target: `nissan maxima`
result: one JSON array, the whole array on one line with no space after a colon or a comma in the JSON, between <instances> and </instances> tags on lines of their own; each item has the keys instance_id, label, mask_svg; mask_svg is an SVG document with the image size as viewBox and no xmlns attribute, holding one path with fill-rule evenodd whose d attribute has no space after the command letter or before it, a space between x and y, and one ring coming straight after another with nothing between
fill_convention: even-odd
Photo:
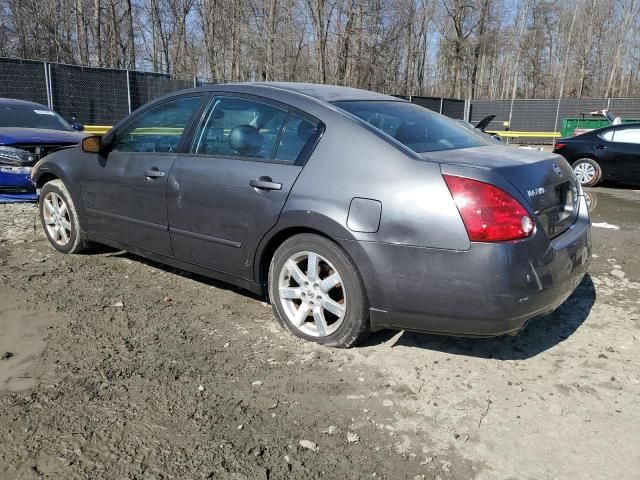
<instances>
[{"instance_id":1,"label":"nissan maxima","mask_svg":"<svg viewBox=\"0 0 640 480\"><path fill-rule=\"evenodd\" d=\"M222 280L269 297L278 321L295 336L327 345L347 348L363 341L371 331L387 328L463 336L494 336L517 333L532 317L555 310L574 290L587 269L591 255L590 222L584 195L567 162L558 155L501 146L434 112L395 97L344 87L288 83L216 85L177 93L150 103L123 120L103 137L86 137L80 146L52 153L35 166L32 178L38 190L40 215L44 231L53 247L63 253L78 253L94 243L104 244L192 272Z\"/></svg>"}]
</instances>

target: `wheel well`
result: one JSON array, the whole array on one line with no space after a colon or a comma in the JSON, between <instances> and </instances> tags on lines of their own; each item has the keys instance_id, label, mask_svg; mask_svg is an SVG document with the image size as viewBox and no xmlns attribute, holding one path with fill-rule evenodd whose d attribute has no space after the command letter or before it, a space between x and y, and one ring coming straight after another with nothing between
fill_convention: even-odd
<instances>
[{"instance_id":1,"label":"wheel well","mask_svg":"<svg viewBox=\"0 0 640 480\"><path fill-rule=\"evenodd\" d=\"M600 165L594 155L590 154L591 153L588 153L584 154L576 155L575 158L570 164L572 166L579 161L584 159L588 159L597 163Z\"/></svg>"},{"instance_id":2,"label":"wheel well","mask_svg":"<svg viewBox=\"0 0 640 480\"><path fill-rule=\"evenodd\" d=\"M261 285L267 285L269 266L275 252L279 246L289 238L295 235L303 233L310 233L322 236L334 242L332 238L320 231L304 227L291 227L279 232L270 239L262 252L259 262L259 266L258 279Z\"/></svg>"},{"instance_id":3,"label":"wheel well","mask_svg":"<svg viewBox=\"0 0 640 480\"><path fill-rule=\"evenodd\" d=\"M36 186L37 189L41 189L47 182L58 179L59 178L55 175L51 173L44 173L43 175L39 177Z\"/></svg>"}]
</instances>

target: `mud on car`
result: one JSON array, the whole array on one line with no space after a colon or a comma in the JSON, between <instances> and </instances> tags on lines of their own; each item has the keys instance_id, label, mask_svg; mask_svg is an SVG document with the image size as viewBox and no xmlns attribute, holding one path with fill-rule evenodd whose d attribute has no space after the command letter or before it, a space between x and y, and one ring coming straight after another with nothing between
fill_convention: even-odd
<instances>
[{"instance_id":1,"label":"mud on car","mask_svg":"<svg viewBox=\"0 0 640 480\"><path fill-rule=\"evenodd\" d=\"M128 116L103 137L86 137L81 146L53 153L37 165L32 177L40 192L40 214L44 230L53 247L64 253L78 253L93 242L109 245L183 269L219 279L269 297L277 320L296 336L327 345L348 347L362 342L373 329L393 328L454 335L492 336L518 332L533 316L552 311L572 293L588 267L591 247L589 218L584 196L567 162L559 155L511 148L486 139L452 120L400 99L363 90L314 84L260 83L218 85L185 91L159 99Z\"/></svg>"}]
</instances>

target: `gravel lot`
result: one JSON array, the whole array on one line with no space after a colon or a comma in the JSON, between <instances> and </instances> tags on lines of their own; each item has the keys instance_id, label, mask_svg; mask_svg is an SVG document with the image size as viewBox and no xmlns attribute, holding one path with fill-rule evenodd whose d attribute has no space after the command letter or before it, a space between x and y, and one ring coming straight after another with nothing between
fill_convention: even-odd
<instances>
[{"instance_id":1,"label":"gravel lot","mask_svg":"<svg viewBox=\"0 0 640 480\"><path fill-rule=\"evenodd\" d=\"M65 256L53 251L41 235L34 205L0 205L0 478L145 478L296 479L308 478L471 479L633 479L640 469L640 192L626 189L594 189L593 193L594 255L591 271L571 298L552 315L535 320L519 336L477 341L389 331L376 333L365 346L343 352L296 340L278 328L264 300L217 282L162 266L125 253L105 250L86 255Z\"/></svg>"}]
</instances>

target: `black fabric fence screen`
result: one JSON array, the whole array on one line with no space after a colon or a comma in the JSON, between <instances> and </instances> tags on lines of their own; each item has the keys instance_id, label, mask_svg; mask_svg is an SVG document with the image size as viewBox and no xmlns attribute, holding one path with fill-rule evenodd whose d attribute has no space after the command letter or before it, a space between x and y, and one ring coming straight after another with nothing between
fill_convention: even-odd
<instances>
[{"instance_id":1,"label":"black fabric fence screen","mask_svg":"<svg viewBox=\"0 0 640 480\"><path fill-rule=\"evenodd\" d=\"M60 113L69 120L75 118L79 123L98 125L113 125L129 113L152 100L175 91L217 83L213 79L190 76L180 76L134 71L94 68L0 57L0 97L23 99L47 105ZM504 130L503 122L509 122L510 131L527 132L560 132L563 118L590 117L590 112L607 108L615 115L625 118L640 118L640 98L532 99L498 100L465 100L423 96L396 95L416 104L458 120L468 120L475 124L487 115L496 115L487 130ZM519 143L551 143L553 138L528 137L513 139Z\"/></svg>"},{"instance_id":2,"label":"black fabric fence screen","mask_svg":"<svg viewBox=\"0 0 640 480\"><path fill-rule=\"evenodd\" d=\"M48 104L48 89L47 73L43 62L28 61L2 58L0 61L0 98L10 98L31 101L46 105Z\"/></svg>"},{"instance_id":3,"label":"black fabric fence screen","mask_svg":"<svg viewBox=\"0 0 640 480\"><path fill-rule=\"evenodd\" d=\"M129 113L152 100L175 91L216 83L214 80L201 77L177 76L135 71L88 67L8 58L0 58L0 97L26 100L49 106L69 120L74 119L80 123L90 125L113 125Z\"/></svg>"}]
</instances>

